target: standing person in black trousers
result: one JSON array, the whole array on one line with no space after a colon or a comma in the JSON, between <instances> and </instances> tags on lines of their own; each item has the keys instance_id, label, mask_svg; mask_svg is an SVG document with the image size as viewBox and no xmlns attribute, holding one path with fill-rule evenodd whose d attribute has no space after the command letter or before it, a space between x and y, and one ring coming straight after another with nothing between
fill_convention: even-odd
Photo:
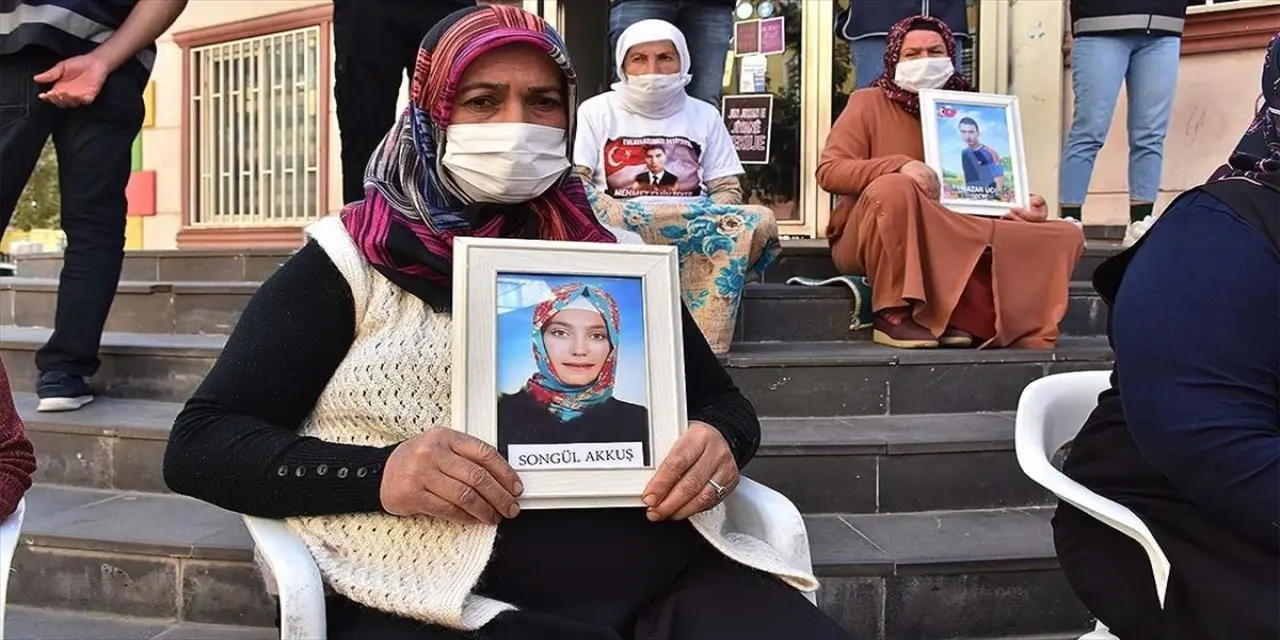
<instances>
[{"instance_id":1,"label":"standing person in black trousers","mask_svg":"<svg viewBox=\"0 0 1280 640\"><path fill-rule=\"evenodd\" d=\"M98 349L123 265L127 208L126 189L131 171L131 148L144 119L143 91L156 56L155 40L176 20L187 4L187 0L47 0L43 2L0 0L0 235L6 229L45 144L52 137L58 162L61 199L61 225L68 241L60 277L53 333L37 354L39 411L76 410L95 399L85 380L99 369Z\"/></svg>"},{"instance_id":2,"label":"standing person in black trousers","mask_svg":"<svg viewBox=\"0 0 1280 640\"><path fill-rule=\"evenodd\" d=\"M396 118L396 104L405 74L412 74L422 38L438 21L458 9L476 4L475 0L334 0L333 27L335 54L335 96L341 144L343 199L346 204L364 198L363 176L365 167L371 155Z\"/></svg>"}]
</instances>

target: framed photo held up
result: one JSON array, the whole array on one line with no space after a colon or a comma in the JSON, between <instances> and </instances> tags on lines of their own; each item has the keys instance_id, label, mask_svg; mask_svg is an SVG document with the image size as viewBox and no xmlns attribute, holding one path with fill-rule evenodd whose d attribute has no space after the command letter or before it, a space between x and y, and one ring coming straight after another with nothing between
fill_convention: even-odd
<instances>
[{"instance_id":1,"label":"framed photo held up","mask_svg":"<svg viewBox=\"0 0 1280 640\"><path fill-rule=\"evenodd\" d=\"M519 501L522 508L584 508L642 506L641 495L659 463L687 428L681 310L677 254L674 247L631 244L600 244L525 240L456 238L454 242L454 294L452 404L454 427L496 447L520 476L525 490Z\"/></svg>"},{"instance_id":2,"label":"framed photo held up","mask_svg":"<svg viewBox=\"0 0 1280 640\"><path fill-rule=\"evenodd\" d=\"M1002 217L1013 207L1028 208L1030 200L1018 98L1008 95L921 89L919 93L926 162L939 176L942 184L941 204L957 213Z\"/></svg>"}]
</instances>

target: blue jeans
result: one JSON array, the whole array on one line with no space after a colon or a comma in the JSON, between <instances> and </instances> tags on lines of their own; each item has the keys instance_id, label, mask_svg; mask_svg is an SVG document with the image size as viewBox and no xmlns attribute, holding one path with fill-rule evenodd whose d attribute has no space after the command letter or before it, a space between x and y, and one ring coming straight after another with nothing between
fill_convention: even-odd
<instances>
[{"instance_id":1,"label":"blue jeans","mask_svg":"<svg viewBox=\"0 0 1280 640\"><path fill-rule=\"evenodd\" d=\"M870 86L878 77L884 73L884 57L887 38L882 36L869 36L850 42L851 61L854 69L855 79L855 89L861 89ZM961 49L965 46L965 39L957 38L957 49L953 61L957 73L963 73Z\"/></svg>"},{"instance_id":2,"label":"blue jeans","mask_svg":"<svg viewBox=\"0 0 1280 640\"><path fill-rule=\"evenodd\" d=\"M733 7L696 0L628 0L611 7L609 36L612 79L617 82L617 64L614 57L618 39L625 29L636 22L646 19L661 19L672 23L684 33L689 49L692 80L687 90L690 95L720 108L725 63L733 32Z\"/></svg>"},{"instance_id":3,"label":"blue jeans","mask_svg":"<svg viewBox=\"0 0 1280 640\"><path fill-rule=\"evenodd\" d=\"M1128 108L1127 126L1129 149L1128 177L1130 197L1133 202L1155 202L1160 185L1164 144L1175 92L1180 56L1181 38L1174 36L1129 35L1098 35L1075 38L1072 49L1072 84L1074 92L1074 115L1063 154L1060 171L1061 205L1080 206L1085 202L1096 157L1104 143L1113 117L1122 81L1127 88Z\"/></svg>"}]
</instances>

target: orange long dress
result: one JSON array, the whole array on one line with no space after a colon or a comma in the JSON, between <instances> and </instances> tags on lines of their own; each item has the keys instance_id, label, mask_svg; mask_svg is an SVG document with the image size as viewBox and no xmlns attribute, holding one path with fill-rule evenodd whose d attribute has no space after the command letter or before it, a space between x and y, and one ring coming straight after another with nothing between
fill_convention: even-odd
<instances>
[{"instance_id":1,"label":"orange long dress","mask_svg":"<svg viewBox=\"0 0 1280 640\"><path fill-rule=\"evenodd\" d=\"M910 178L896 171L912 160L924 161L923 139L920 120L893 104L878 87L856 91L829 134L817 172L819 186L840 197L827 230L833 261L842 274L866 276L871 283L874 312L911 305L914 319L937 337L954 324L973 332L956 320L989 317L992 328L977 335L991 338L982 346L1052 348L1059 334L1058 324L1066 313L1070 276L1083 251L1084 235L1074 223L1058 220L1035 223L1002 220L954 213L930 198Z\"/></svg>"}]
</instances>

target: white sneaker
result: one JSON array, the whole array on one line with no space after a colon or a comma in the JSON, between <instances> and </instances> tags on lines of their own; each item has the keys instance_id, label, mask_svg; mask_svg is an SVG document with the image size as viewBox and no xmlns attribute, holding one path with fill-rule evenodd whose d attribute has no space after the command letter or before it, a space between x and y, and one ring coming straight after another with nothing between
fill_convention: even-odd
<instances>
[{"instance_id":1,"label":"white sneaker","mask_svg":"<svg viewBox=\"0 0 1280 640\"><path fill-rule=\"evenodd\" d=\"M1126 231L1125 236L1122 241L1122 246L1126 248L1132 247L1135 244L1143 237L1159 217L1155 214L1150 214L1142 220L1130 223Z\"/></svg>"}]
</instances>

